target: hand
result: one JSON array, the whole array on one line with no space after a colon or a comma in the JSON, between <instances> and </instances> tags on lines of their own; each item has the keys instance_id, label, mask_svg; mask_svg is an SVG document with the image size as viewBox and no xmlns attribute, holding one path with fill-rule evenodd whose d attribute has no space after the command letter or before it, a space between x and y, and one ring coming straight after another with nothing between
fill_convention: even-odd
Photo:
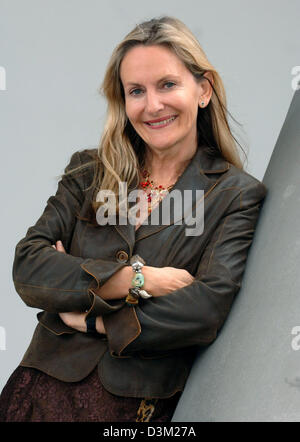
<instances>
[{"instance_id":1,"label":"hand","mask_svg":"<svg viewBox=\"0 0 300 442\"><path fill-rule=\"evenodd\" d=\"M66 253L66 252L62 243L62 241L58 240L60 241L56 241L56 245L52 245L53 248L60 252Z\"/></svg>"},{"instance_id":2,"label":"hand","mask_svg":"<svg viewBox=\"0 0 300 442\"><path fill-rule=\"evenodd\" d=\"M188 285L192 283L195 279L189 272L185 270L172 267L165 267L159 268L148 266L144 266L143 271L145 278L145 283L143 288L155 297L163 296Z\"/></svg>"},{"instance_id":3,"label":"hand","mask_svg":"<svg viewBox=\"0 0 300 442\"><path fill-rule=\"evenodd\" d=\"M86 312L82 313L82 312L75 311L73 312L62 312L58 313L63 322L68 326L77 330L81 332L87 332L87 326L85 321L86 313Z\"/></svg>"}]
</instances>

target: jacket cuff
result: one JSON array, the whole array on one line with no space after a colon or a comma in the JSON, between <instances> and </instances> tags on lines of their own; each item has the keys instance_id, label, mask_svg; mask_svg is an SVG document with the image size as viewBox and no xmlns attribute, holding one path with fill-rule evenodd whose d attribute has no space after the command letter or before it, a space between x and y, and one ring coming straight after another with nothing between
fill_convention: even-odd
<instances>
[{"instance_id":1,"label":"jacket cuff","mask_svg":"<svg viewBox=\"0 0 300 442\"><path fill-rule=\"evenodd\" d=\"M107 337L108 341L109 350L111 355L117 357L127 357L129 356L123 353L127 346L139 336L141 332L141 326L137 316L135 307L129 306L125 303L123 307L113 314L109 314L103 317L103 322Z\"/></svg>"},{"instance_id":2,"label":"jacket cuff","mask_svg":"<svg viewBox=\"0 0 300 442\"><path fill-rule=\"evenodd\" d=\"M126 263L121 263L113 261L109 261L98 259L96 260L92 259L86 261L80 265L83 270L94 278L88 288L88 292L91 300L91 305L87 313L86 317L95 316L103 316L117 311L125 305L125 299L104 301L97 292L100 287L104 285L107 280L123 267L126 266Z\"/></svg>"},{"instance_id":3,"label":"jacket cuff","mask_svg":"<svg viewBox=\"0 0 300 442\"><path fill-rule=\"evenodd\" d=\"M68 326L63 322L58 314L44 311L42 311L37 313L37 318L40 324L42 324L45 328L49 330L53 333L57 335L61 335L66 333L71 334L75 333L76 331L75 329Z\"/></svg>"}]
</instances>

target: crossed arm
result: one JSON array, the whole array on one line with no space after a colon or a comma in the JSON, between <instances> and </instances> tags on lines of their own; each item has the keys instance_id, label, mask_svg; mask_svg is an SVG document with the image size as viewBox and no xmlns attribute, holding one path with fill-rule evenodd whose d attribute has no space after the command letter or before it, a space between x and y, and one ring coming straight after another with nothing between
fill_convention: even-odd
<instances>
[{"instance_id":1,"label":"crossed arm","mask_svg":"<svg viewBox=\"0 0 300 442\"><path fill-rule=\"evenodd\" d=\"M192 283L194 278L190 273L183 269L179 269L172 267L157 268L148 266L145 266L143 270L146 279L144 287L146 291L149 291L154 297L163 296ZM126 266L117 272L98 290L97 294L101 296L103 300L120 299L125 298L128 293L128 289L131 285L132 271L130 266ZM87 328L85 320L87 313L75 311L73 312L59 312L60 317L63 322L70 327L82 332L87 332ZM96 329L98 333L106 334L102 316L96 316ZM57 241L56 244L51 246L60 252L66 253L63 245L61 241Z\"/></svg>"},{"instance_id":2,"label":"crossed arm","mask_svg":"<svg viewBox=\"0 0 300 442\"><path fill-rule=\"evenodd\" d=\"M85 198L83 190L89 184L81 177L72 176L61 179L56 195L49 198L45 210L34 226L29 228L25 237L17 244L13 268L13 278L16 290L27 305L51 313L57 313L65 324L81 332L86 332L85 317L90 316L97 316L96 327L98 332L107 335L111 353L121 357L143 350L168 350L211 342L227 316L234 296L239 290L249 248L251 244L261 205L267 190L261 183L250 181L244 185L220 220L205 249L194 279L186 270L169 267L158 268L149 266L143 268L145 279L145 289L154 296L149 302L141 302L137 308L124 308L124 299L131 284L132 271L130 266L111 260L84 258L67 254L61 242L56 242L52 251L50 246L58 239L62 239L67 251L76 220L76 213L80 211ZM72 157L69 167L77 166L84 154L76 152Z\"/></svg>"}]
</instances>

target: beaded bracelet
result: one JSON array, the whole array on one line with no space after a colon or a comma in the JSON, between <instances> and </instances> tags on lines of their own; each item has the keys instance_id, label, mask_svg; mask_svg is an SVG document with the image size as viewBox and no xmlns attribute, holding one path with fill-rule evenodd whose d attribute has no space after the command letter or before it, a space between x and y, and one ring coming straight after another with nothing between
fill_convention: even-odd
<instances>
[{"instance_id":1,"label":"beaded bracelet","mask_svg":"<svg viewBox=\"0 0 300 442\"><path fill-rule=\"evenodd\" d=\"M126 298L126 302L129 306L133 306L138 304L139 297L146 299L152 297L152 295L142 289L144 282L144 277L141 271L143 266L145 265L145 261L138 255L134 255L130 261L134 274L132 281L132 288L129 288L129 292Z\"/></svg>"}]
</instances>

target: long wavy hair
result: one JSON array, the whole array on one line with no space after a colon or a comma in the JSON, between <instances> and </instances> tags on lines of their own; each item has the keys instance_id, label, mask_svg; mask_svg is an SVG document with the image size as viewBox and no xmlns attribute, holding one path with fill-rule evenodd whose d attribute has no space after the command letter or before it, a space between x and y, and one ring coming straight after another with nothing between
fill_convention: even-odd
<instances>
[{"instance_id":1,"label":"long wavy hair","mask_svg":"<svg viewBox=\"0 0 300 442\"><path fill-rule=\"evenodd\" d=\"M185 24L178 19L168 16L164 16L140 23L120 42L114 50L107 66L103 82L99 89L100 94L104 95L107 101L107 111L106 120L98 148L96 157L90 162L81 167L88 167L92 162L96 163L93 181L91 185L95 190L92 200L92 207L95 212L103 202L97 201L97 193L103 189L111 190L117 197L119 193L119 182L126 182L128 189L137 187L139 178L139 168L144 166L145 143L133 128L125 112L125 100L123 87L120 77L120 65L127 51L138 45L163 45L175 53L193 75L197 81L209 81L213 90L211 98L206 108L198 108L197 122L198 146L203 145L211 156L223 158L238 168L243 169L243 165L238 152L237 145L244 151L231 132L227 118L226 98L225 89L221 77L209 61L198 41ZM213 79L213 83L207 78L202 76L206 72L211 72ZM74 169L67 173L73 173Z\"/></svg>"}]
</instances>

